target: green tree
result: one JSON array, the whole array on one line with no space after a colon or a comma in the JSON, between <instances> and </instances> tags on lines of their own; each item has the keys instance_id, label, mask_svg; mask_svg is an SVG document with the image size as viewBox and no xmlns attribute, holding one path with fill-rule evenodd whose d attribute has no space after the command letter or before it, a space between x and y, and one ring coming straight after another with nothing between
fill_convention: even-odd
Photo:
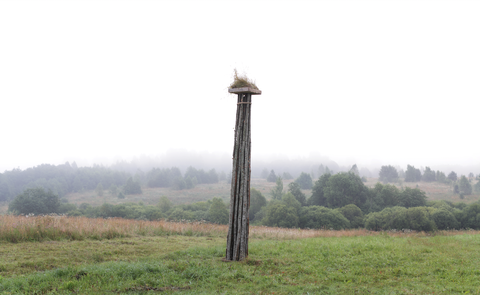
<instances>
[{"instance_id":1,"label":"green tree","mask_svg":"<svg viewBox=\"0 0 480 295\"><path fill-rule=\"evenodd\" d=\"M354 164L349 171L350 172L358 176L360 175L358 168L356 164Z\"/></svg>"},{"instance_id":2,"label":"green tree","mask_svg":"<svg viewBox=\"0 0 480 295\"><path fill-rule=\"evenodd\" d=\"M282 198L283 192L283 181L281 177L277 177L276 184L276 185L272 191L271 193L274 200L279 200Z\"/></svg>"},{"instance_id":3,"label":"green tree","mask_svg":"<svg viewBox=\"0 0 480 295\"><path fill-rule=\"evenodd\" d=\"M464 216L462 219L462 228L480 229L480 203L474 203L469 205L463 210L464 212Z\"/></svg>"},{"instance_id":4,"label":"green tree","mask_svg":"<svg viewBox=\"0 0 480 295\"><path fill-rule=\"evenodd\" d=\"M173 205L171 201L165 196L161 196L163 197L160 197L158 204L157 202L157 206L163 214L164 213L165 213L171 209Z\"/></svg>"},{"instance_id":5,"label":"green tree","mask_svg":"<svg viewBox=\"0 0 480 295\"><path fill-rule=\"evenodd\" d=\"M312 189L312 195L308 200L307 202L309 206L315 205L320 206L327 206L327 200L324 193L324 190L331 175L329 174L323 174L315 183L315 184Z\"/></svg>"},{"instance_id":6,"label":"green tree","mask_svg":"<svg viewBox=\"0 0 480 295\"><path fill-rule=\"evenodd\" d=\"M327 208L320 206L310 206L306 207L302 207L300 216L300 220L299 224L301 228L328 229L333 229L337 230L350 228L350 222L338 211Z\"/></svg>"},{"instance_id":7,"label":"green tree","mask_svg":"<svg viewBox=\"0 0 480 295\"><path fill-rule=\"evenodd\" d=\"M282 177L283 179L288 180L293 179L292 175L288 172L283 172Z\"/></svg>"},{"instance_id":8,"label":"green tree","mask_svg":"<svg viewBox=\"0 0 480 295\"><path fill-rule=\"evenodd\" d=\"M451 171L447 177L449 179L454 182L457 181L457 174L453 171Z\"/></svg>"},{"instance_id":9,"label":"green tree","mask_svg":"<svg viewBox=\"0 0 480 295\"><path fill-rule=\"evenodd\" d=\"M480 180L478 181L477 182L474 187L475 188L475 192L480 193Z\"/></svg>"},{"instance_id":10,"label":"green tree","mask_svg":"<svg viewBox=\"0 0 480 295\"><path fill-rule=\"evenodd\" d=\"M284 194L282 198L282 202L286 204L289 207L295 208L297 212L297 214L300 214L300 210L302 206L300 202L294 197L292 193L288 192L289 193Z\"/></svg>"},{"instance_id":11,"label":"green tree","mask_svg":"<svg viewBox=\"0 0 480 295\"><path fill-rule=\"evenodd\" d=\"M125 199L125 194L124 196L123 192L120 191L117 196L118 199Z\"/></svg>"},{"instance_id":12,"label":"green tree","mask_svg":"<svg viewBox=\"0 0 480 295\"><path fill-rule=\"evenodd\" d=\"M127 181L123 189L123 192L128 195L129 194L142 194L142 191L139 183L134 181L133 180L131 176Z\"/></svg>"},{"instance_id":13,"label":"green tree","mask_svg":"<svg viewBox=\"0 0 480 295\"><path fill-rule=\"evenodd\" d=\"M442 172L438 170L436 172L436 181L442 183L447 183L447 178L445 174L445 173Z\"/></svg>"},{"instance_id":14,"label":"green tree","mask_svg":"<svg viewBox=\"0 0 480 295\"><path fill-rule=\"evenodd\" d=\"M454 214L443 208L437 210L432 214L432 218L436 225L439 230L459 229L460 228L460 224L455 217Z\"/></svg>"},{"instance_id":15,"label":"green tree","mask_svg":"<svg viewBox=\"0 0 480 295\"><path fill-rule=\"evenodd\" d=\"M459 186L459 190L461 194L468 195L472 194L472 187L468 179L463 175L462 175L460 179L458 184Z\"/></svg>"},{"instance_id":16,"label":"green tree","mask_svg":"<svg viewBox=\"0 0 480 295\"><path fill-rule=\"evenodd\" d=\"M226 224L228 223L228 219L229 217L227 208L222 199L218 198L213 198L210 207L208 211L208 220L211 222L221 224Z\"/></svg>"},{"instance_id":17,"label":"green tree","mask_svg":"<svg viewBox=\"0 0 480 295\"><path fill-rule=\"evenodd\" d=\"M298 178L294 181L300 185L301 189L312 189L313 183L313 181L310 175L311 174L309 174L302 172Z\"/></svg>"},{"instance_id":18,"label":"green tree","mask_svg":"<svg viewBox=\"0 0 480 295\"><path fill-rule=\"evenodd\" d=\"M424 173L422 177L422 180L426 182L432 182L436 180L436 176L435 171L432 171L428 165L425 169Z\"/></svg>"},{"instance_id":19,"label":"green tree","mask_svg":"<svg viewBox=\"0 0 480 295\"><path fill-rule=\"evenodd\" d=\"M269 182L275 182L277 181L277 177L274 171L275 170L271 170L270 174L268 175L267 180Z\"/></svg>"},{"instance_id":20,"label":"green tree","mask_svg":"<svg viewBox=\"0 0 480 295\"><path fill-rule=\"evenodd\" d=\"M250 221L251 221L255 220L255 216L262 208L263 207L267 205L267 201L265 197L261 194L262 193L254 188L251 188L250 195L250 200L249 217Z\"/></svg>"},{"instance_id":21,"label":"green tree","mask_svg":"<svg viewBox=\"0 0 480 295\"><path fill-rule=\"evenodd\" d=\"M301 191L300 185L296 182L292 182L288 185L288 189L291 194L295 197L297 201L299 201L302 206L305 206L306 204L306 198L305 194Z\"/></svg>"},{"instance_id":22,"label":"green tree","mask_svg":"<svg viewBox=\"0 0 480 295\"><path fill-rule=\"evenodd\" d=\"M379 173L379 180L385 183L390 182L395 182L398 180L399 176L396 168L390 165L386 166L381 166L381 169Z\"/></svg>"},{"instance_id":23,"label":"green tree","mask_svg":"<svg viewBox=\"0 0 480 295\"><path fill-rule=\"evenodd\" d=\"M343 172L332 176L329 179L324 190L324 195L326 199L327 203L327 207L332 208L337 208L345 206L349 204L354 204L363 209L365 203L367 200L369 192L367 188L362 181L358 176L352 173L347 173Z\"/></svg>"},{"instance_id":24,"label":"green tree","mask_svg":"<svg viewBox=\"0 0 480 295\"><path fill-rule=\"evenodd\" d=\"M32 188L24 190L21 194L17 195L14 199L9 205L9 211L14 212L18 214L30 214L32 213L36 215L43 214L58 213L61 204L58 195L56 195L50 190L46 191L42 188Z\"/></svg>"},{"instance_id":25,"label":"green tree","mask_svg":"<svg viewBox=\"0 0 480 295\"><path fill-rule=\"evenodd\" d=\"M422 174L421 176L421 171L413 166L407 165L407 170L405 173L405 182L417 182L421 180Z\"/></svg>"},{"instance_id":26,"label":"green tree","mask_svg":"<svg viewBox=\"0 0 480 295\"><path fill-rule=\"evenodd\" d=\"M362 228L364 225L363 219L364 217L363 213L360 208L353 204L350 204L343 207L337 209L345 218L349 220L351 228Z\"/></svg>"},{"instance_id":27,"label":"green tree","mask_svg":"<svg viewBox=\"0 0 480 295\"><path fill-rule=\"evenodd\" d=\"M298 226L299 219L298 214L295 208L287 206L284 202L274 201L267 206L266 211L265 217L262 222L267 226L278 227L290 228Z\"/></svg>"},{"instance_id":28,"label":"green tree","mask_svg":"<svg viewBox=\"0 0 480 295\"><path fill-rule=\"evenodd\" d=\"M427 198L425 192L417 188L413 188L405 187L405 189L399 194L398 199L398 205L406 208L415 207L425 206L426 204L426 200Z\"/></svg>"},{"instance_id":29,"label":"green tree","mask_svg":"<svg viewBox=\"0 0 480 295\"><path fill-rule=\"evenodd\" d=\"M95 190L98 196L103 196L104 191L103 189L103 185L100 183L99 182Z\"/></svg>"}]
</instances>

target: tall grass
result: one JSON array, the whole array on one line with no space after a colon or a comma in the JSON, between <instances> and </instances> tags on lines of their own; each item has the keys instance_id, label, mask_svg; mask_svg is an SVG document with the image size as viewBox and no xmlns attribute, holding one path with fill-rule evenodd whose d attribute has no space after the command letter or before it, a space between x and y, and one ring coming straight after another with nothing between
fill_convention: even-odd
<instances>
[{"instance_id":1,"label":"tall grass","mask_svg":"<svg viewBox=\"0 0 480 295\"><path fill-rule=\"evenodd\" d=\"M197 236L212 235L217 235L226 232L226 226L196 222L183 223L177 222L129 220L120 218L100 219L102 218L93 219L85 217L43 216L27 217L21 216L4 215L0 217L0 240L11 242L54 240L66 239L71 240L96 239L110 239L120 237L129 237L141 235L146 236L156 236L176 234Z\"/></svg>"},{"instance_id":2,"label":"tall grass","mask_svg":"<svg viewBox=\"0 0 480 295\"><path fill-rule=\"evenodd\" d=\"M98 240L122 237L175 235L198 236L226 236L228 229L228 225L222 225L199 222L180 222L131 220L119 218L101 219L102 218L93 219L85 217L43 216L30 217L7 215L0 215L0 240L15 243L29 241L60 240L76 240L93 239ZM405 232L400 231L380 232L369 231L365 229L341 230L321 230L276 228L261 226L251 226L250 231L250 239L295 239L321 237L343 237L370 236L386 234L390 236L418 236L472 234L479 234L480 231L441 231L430 233L409 231Z\"/></svg>"}]
</instances>

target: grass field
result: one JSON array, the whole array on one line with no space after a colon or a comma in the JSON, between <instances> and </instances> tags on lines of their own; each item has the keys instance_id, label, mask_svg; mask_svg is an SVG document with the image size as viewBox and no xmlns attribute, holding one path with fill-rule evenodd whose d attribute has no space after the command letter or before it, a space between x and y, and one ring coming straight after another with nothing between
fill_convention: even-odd
<instances>
[{"instance_id":1,"label":"grass field","mask_svg":"<svg viewBox=\"0 0 480 295\"><path fill-rule=\"evenodd\" d=\"M480 294L480 232L474 231L465 232L457 231L432 233L381 233L362 230L336 231L285 229L258 227L252 227L249 260L240 263L224 262L226 226L204 224L126 221L119 219L93 219L88 225L85 218L64 218L54 221L40 217L33 219L6 216L0 220L0 225L15 222L19 232L37 227L40 233L50 229L58 231L57 238L11 243L7 237L10 226L0 227L0 294L154 294L158 293L213 294L455 294ZM111 232L122 232L123 236L99 236L97 228L109 228ZM60 233L78 231L76 240Z\"/></svg>"}]
</instances>

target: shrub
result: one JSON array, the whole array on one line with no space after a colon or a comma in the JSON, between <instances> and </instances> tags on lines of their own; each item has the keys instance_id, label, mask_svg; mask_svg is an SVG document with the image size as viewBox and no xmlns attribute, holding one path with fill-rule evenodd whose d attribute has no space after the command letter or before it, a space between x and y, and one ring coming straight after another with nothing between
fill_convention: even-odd
<instances>
[{"instance_id":1,"label":"shrub","mask_svg":"<svg viewBox=\"0 0 480 295\"><path fill-rule=\"evenodd\" d=\"M301 203L297 200L296 199L292 193L288 192L289 193L284 194L282 198L282 202L286 204L288 207L295 208L295 209L298 215L302 206L301 207Z\"/></svg>"},{"instance_id":2,"label":"shrub","mask_svg":"<svg viewBox=\"0 0 480 295\"><path fill-rule=\"evenodd\" d=\"M165 213L171 209L173 204L172 203L166 196L162 196L157 204L157 206L163 214L164 213Z\"/></svg>"},{"instance_id":3,"label":"shrub","mask_svg":"<svg viewBox=\"0 0 480 295\"><path fill-rule=\"evenodd\" d=\"M369 193L368 189L361 180L360 177L352 173L347 173L343 172L332 176L329 178L324 189L324 196L326 199L327 207L332 208L337 208L342 207L349 204L354 204L361 208L363 208L366 201Z\"/></svg>"},{"instance_id":4,"label":"shrub","mask_svg":"<svg viewBox=\"0 0 480 295\"><path fill-rule=\"evenodd\" d=\"M270 203L267 207L264 219L263 220L264 225L275 227L281 227L288 228L297 227L299 220L297 212L295 208L287 206L285 203L279 201L275 201Z\"/></svg>"},{"instance_id":5,"label":"shrub","mask_svg":"<svg viewBox=\"0 0 480 295\"><path fill-rule=\"evenodd\" d=\"M251 188L250 195L250 200L249 217L250 221L252 221L256 219L256 215L261 209L263 207L267 205L267 201L265 197L261 194L262 193L254 188Z\"/></svg>"},{"instance_id":6,"label":"shrub","mask_svg":"<svg viewBox=\"0 0 480 295\"><path fill-rule=\"evenodd\" d=\"M288 185L288 187L289 191L302 206L305 206L306 204L306 198L305 194L301 191L300 186L297 182L293 182Z\"/></svg>"},{"instance_id":7,"label":"shrub","mask_svg":"<svg viewBox=\"0 0 480 295\"><path fill-rule=\"evenodd\" d=\"M227 224L229 216L227 208L222 199L218 198L213 198L210 207L208 211L208 220L211 222L221 224Z\"/></svg>"},{"instance_id":8,"label":"shrub","mask_svg":"<svg viewBox=\"0 0 480 295\"><path fill-rule=\"evenodd\" d=\"M32 213L37 215L42 214L58 213L61 203L59 197L50 190L46 191L42 188L33 188L29 189L26 189L23 193L16 196L14 200L10 203L9 207L9 211L18 213L19 214L28 214Z\"/></svg>"},{"instance_id":9,"label":"shrub","mask_svg":"<svg viewBox=\"0 0 480 295\"><path fill-rule=\"evenodd\" d=\"M336 230L350 228L350 223L339 211L320 206L311 206L307 207L302 207L300 217L300 228L328 229L332 228Z\"/></svg>"},{"instance_id":10,"label":"shrub","mask_svg":"<svg viewBox=\"0 0 480 295\"><path fill-rule=\"evenodd\" d=\"M439 209L438 209L432 213L432 218L436 225L436 226L439 230L458 229L460 226L460 224L455 217L453 213L443 208Z\"/></svg>"},{"instance_id":11,"label":"shrub","mask_svg":"<svg viewBox=\"0 0 480 295\"><path fill-rule=\"evenodd\" d=\"M364 217L363 213L360 208L353 204L350 204L343 207L337 209L345 218L349 220L351 229L352 228L363 228L364 226L364 220L363 222Z\"/></svg>"},{"instance_id":12,"label":"shrub","mask_svg":"<svg viewBox=\"0 0 480 295\"><path fill-rule=\"evenodd\" d=\"M408 208L410 207L414 207L425 206L426 204L426 196L425 192L417 188L411 189L413 188L406 187L399 195L399 200L398 205L401 206Z\"/></svg>"},{"instance_id":13,"label":"shrub","mask_svg":"<svg viewBox=\"0 0 480 295\"><path fill-rule=\"evenodd\" d=\"M315 184L312 189L312 196L307 200L308 205L327 206L327 201L324 192L324 190L330 177L331 177L331 174L324 174L320 176L320 177L315 183Z\"/></svg>"}]
</instances>

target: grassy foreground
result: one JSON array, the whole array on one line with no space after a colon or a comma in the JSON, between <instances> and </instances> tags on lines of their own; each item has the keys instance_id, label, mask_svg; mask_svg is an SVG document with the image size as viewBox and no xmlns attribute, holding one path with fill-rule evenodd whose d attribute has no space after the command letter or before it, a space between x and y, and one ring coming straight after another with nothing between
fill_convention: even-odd
<instances>
[{"instance_id":1,"label":"grassy foreground","mask_svg":"<svg viewBox=\"0 0 480 295\"><path fill-rule=\"evenodd\" d=\"M210 233L206 224L203 232L182 232L181 228L189 225L171 223L178 231L147 231L148 223L142 231L130 231L127 236L101 237L86 234L83 239L60 238L56 240L46 239L40 241L13 243L5 239L0 244L0 294L153 294L157 293L218 294L449 294L480 294L480 235L476 232L442 232L432 236L421 233L379 233L364 231L303 231L254 227L250 244L250 253L248 261L239 263L223 262L225 238L222 230L212 224ZM65 220L72 226L83 218ZM149 224L154 227L160 224Z\"/></svg>"}]
</instances>

